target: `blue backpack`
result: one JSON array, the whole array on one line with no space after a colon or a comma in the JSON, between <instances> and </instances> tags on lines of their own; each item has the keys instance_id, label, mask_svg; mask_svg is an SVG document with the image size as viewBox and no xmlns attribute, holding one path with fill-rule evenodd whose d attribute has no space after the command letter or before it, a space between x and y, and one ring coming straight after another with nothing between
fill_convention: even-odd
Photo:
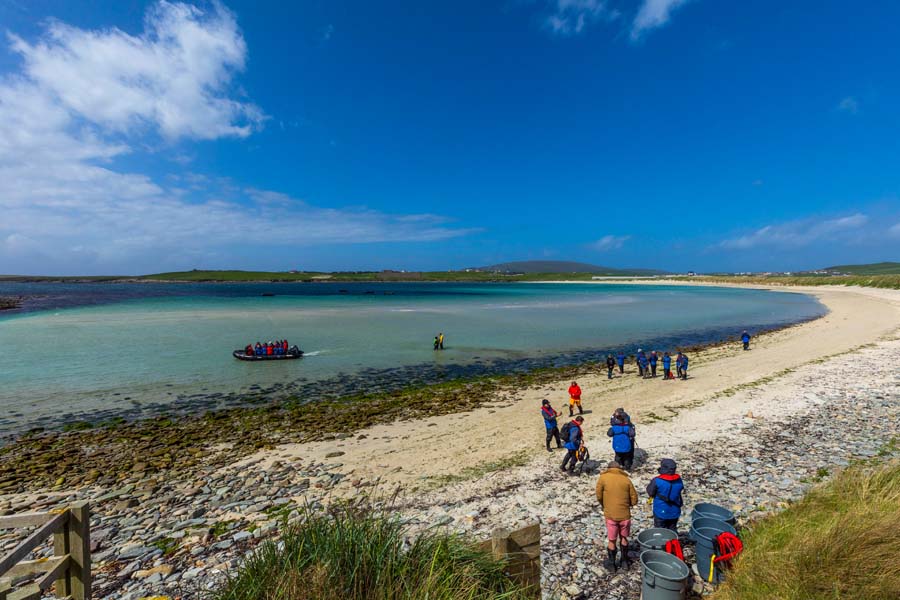
<instances>
[{"instance_id":1,"label":"blue backpack","mask_svg":"<svg viewBox=\"0 0 900 600\"><path fill-rule=\"evenodd\" d=\"M615 425L611 427L613 431L612 441L612 445L615 452L620 453L630 452L632 448L632 441L629 436L630 426L626 425Z\"/></svg>"}]
</instances>

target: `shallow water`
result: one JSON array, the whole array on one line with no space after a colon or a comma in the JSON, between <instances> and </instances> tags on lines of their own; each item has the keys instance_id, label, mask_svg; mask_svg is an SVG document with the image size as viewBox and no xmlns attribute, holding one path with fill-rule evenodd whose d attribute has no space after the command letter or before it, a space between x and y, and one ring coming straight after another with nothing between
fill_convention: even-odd
<instances>
[{"instance_id":1,"label":"shallow water","mask_svg":"<svg viewBox=\"0 0 900 600\"><path fill-rule=\"evenodd\" d=\"M650 341L667 345L656 350L673 349L675 344L713 341L746 328L755 330L814 318L826 310L815 299L799 294L728 288L568 284L34 284L0 284L0 295L25 295L31 298L21 312L0 315L0 347L8 350L0 371L0 435L81 419L93 421L117 415L139 416L157 413L168 405L202 408L239 404L246 392L274 391L316 394L388 387L410 381L594 359L620 348L630 353ZM286 337L308 353L302 360L261 363L239 362L230 353L248 343ZM446 350L434 353L431 340L440 330L446 334Z\"/></svg>"}]
</instances>

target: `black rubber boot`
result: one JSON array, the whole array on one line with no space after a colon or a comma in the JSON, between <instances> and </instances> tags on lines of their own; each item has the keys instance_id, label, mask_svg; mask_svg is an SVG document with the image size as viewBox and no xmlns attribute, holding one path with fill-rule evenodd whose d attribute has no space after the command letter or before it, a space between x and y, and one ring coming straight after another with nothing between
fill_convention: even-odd
<instances>
[{"instance_id":1,"label":"black rubber boot","mask_svg":"<svg viewBox=\"0 0 900 600\"><path fill-rule=\"evenodd\" d=\"M604 567L611 572L616 572L616 550L614 549L611 550L607 548L608 557L604 562Z\"/></svg>"}]
</instances>

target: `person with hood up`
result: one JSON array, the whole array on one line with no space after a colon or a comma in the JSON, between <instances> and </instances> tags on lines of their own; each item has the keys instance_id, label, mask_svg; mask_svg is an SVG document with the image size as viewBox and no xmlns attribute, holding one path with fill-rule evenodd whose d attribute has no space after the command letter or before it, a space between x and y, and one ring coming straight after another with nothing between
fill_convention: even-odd
<instances>
[{"instance_id":1,"label":"person with hood up","mask_svg":"<svg viewBox=\"0 0 900 600\"><path fill-rule=\"evenodd\" d=\"M582 389L574 380L568 389L569 399L569 407L570 417L574 416L574 409L577 404L579 414L583 414L581 395L582 397Z\"/></svg>"},{"instance_id":2,"label":"person with hood up","mask_svg":"<svg viewBox=\"0 0 900 600\"><path fill-rule=\"evenodd\" d=\"M747 351L748 349L749 351L749 346L751 337L747 331L748 330L744 330L741 335L741 339L743 346L743 350Z\"/></svg>"},{"instance_id":3,"label":"person with hood up","mask_svg":"<svg viewBox=\"0 0 900 600\"><path fill-rule=\"evenodd\" d=\"M577 461L577 453L583 443L583 434L582 427L584 420L580 415L572 421L564 426L563 431L565 440L564 447L568 450L560 469L572 476L575 474L575 468Z\"/></svg>"},{"instance_id":4,"label":"person with hood up","mask_svg":"<svg viewBox=\"0 0 900 600\"><path fill-rule=\"evenodd\" d=\"M617 418L614 414L615 421L609 429L607 435L612 438L612 446L615 453L615 461L621 465L627 471L631 470L634 454L634 449L635 427L630 423L626 423L623 416Z\"/></svg>"},{"instance_id":5,"label":"person with hood up","mask_svg":"<svg viewBox=\"0 0 900 600\"><path fill-rule=\"evenodd\" d=\"M624 353L621 351L619 351L616 356L616 360L620 374L624 374L624 363L626 358Z\"/></svg>"},{"instance_id":6,"label":"person with hood up","mask_svg":"<svg viewBox=\"0 0 900 600\"><path fill-rule=\"evenodd\" d=\"M647 493L653 500L654 527L671 529L677 533L677 524L680 517L683 504L682 493L685 487L681 478L676 472L677 468L676 462L669 458L663 458L658 469L659 475L650 481L646 489Z\"/></svg>"},{"instance_id":7,"label":"person with hood up","mask_svg":"<svg viewBox=\"0 0 900 600\"><path fill-rule=\"evenodd\" d=\"M606 360L606 364L608 373L608 379L613 379L613 374L616 364L616 362L612 355L608 355Z\"/></svg>"},{"instance_id":8,"label":"person with hood up","mask_svg":"<svg viewBox=\"0 0 900 600\"><path fill-rule=\"evenodd\" d=\"M548 399L542 400L541 414L545 422L546 432L546 445L547 451L552 452L550 444L551 440L555 438L557 448L562 448L563 446L561 442L557 419L560 415L559 411L554 410Z\"/></svg>"},{"instance_id":9,"label":"person with hood up","mask_svg":"<svg viewBox=\"0 0 900 600\"><path fill-rule=\"evenodd\" d=\"M631 526L631 507L636 506L638 501L637 492L632 482L616 461L612 461L608 465L606 470L598 479L596 487L596 497L603 511L607 532L608 542L607 549L608 555L603 565L610 571L615 571L616 567L617 543L621 554L620 566L624 569L628 569L629 563L627 552Z\"/></svg>"}]
</instances>

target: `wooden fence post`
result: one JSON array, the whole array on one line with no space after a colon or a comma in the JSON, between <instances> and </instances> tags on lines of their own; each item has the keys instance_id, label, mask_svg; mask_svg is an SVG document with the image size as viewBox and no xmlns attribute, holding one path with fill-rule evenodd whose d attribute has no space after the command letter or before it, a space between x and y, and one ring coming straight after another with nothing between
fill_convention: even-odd
<instances>
[{"instance_id":1,"label":"wooden fence post","mask_svg":"<svg viewBox=\"0 0 900 600\"><path fill-rule=\"evenodd\" d=\"M81 501L72 504L68 509L69 517L61 531L54 534L54 555L59 556L70 555L69 567L65 571L56 581L56 596L61 598L70 597L74 600L90 600L91 596L90 526L90 513L88 501Z\"/></svg>"},{"instance_id":2,"label":"wooden fence post","mask_svg":"<svg viewBox=\"0 0 900 600\"><path fill-rule=\"evenodd\" d=\"M504 560L507 558L508 551L509 531L504 528L499 528L492 531L491 546L492 555L495 559Z\"/></svg>"}]
</instances>

